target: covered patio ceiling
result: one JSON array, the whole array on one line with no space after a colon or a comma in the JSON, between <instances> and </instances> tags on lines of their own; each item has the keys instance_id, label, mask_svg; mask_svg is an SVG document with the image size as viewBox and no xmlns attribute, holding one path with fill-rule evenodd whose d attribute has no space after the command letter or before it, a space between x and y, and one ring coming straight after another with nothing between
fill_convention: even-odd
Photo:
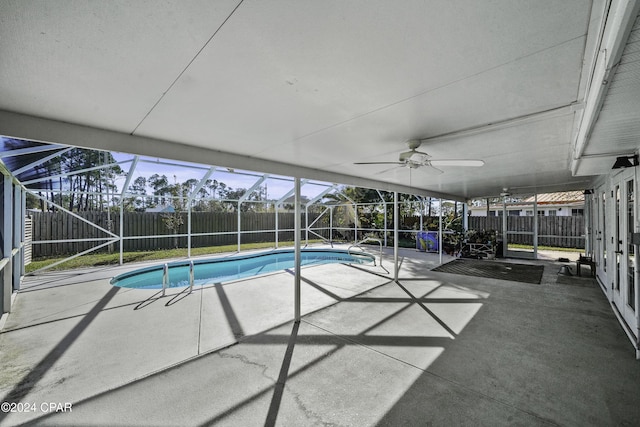
<instances>
[{"instance_id":1,"label":"covered patio ceiling","mask_svg":"<svg viewBox=\"0 0 640 427\"><path fill-rule=\"evenodd\" d=\"M640 78L626 79L617 96L606 96L609 84L618 78L627 53L637 36L630 36L640 7L636 1L53 1L5 0L0 4L0 135L196 162L461 200L499 194L505 187L513 192L549 192L590 188L599 176L609 172L616 156L636 152L639 133L637 100L630 115L629 98L640 91ZM391 168L393 165L356 165L358 162L395 162L401 152L407 151L406 140L423 140L420 149L436 159L483 159L484 167L439 166L445 172L439 175L425 173L425 168ZM626 56L633 72L633 52ZM598 124L601 109L608 113Z\"/></svg>"}]
</instances>

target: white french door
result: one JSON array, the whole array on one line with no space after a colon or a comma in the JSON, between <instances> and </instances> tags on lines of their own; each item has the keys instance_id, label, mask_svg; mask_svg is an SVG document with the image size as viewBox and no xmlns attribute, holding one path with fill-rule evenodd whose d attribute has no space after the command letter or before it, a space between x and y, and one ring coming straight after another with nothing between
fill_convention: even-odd
<instances>
[{"instance_id":1,"label":"white french door","mask_svg":"<svg viewBox=\"0 0 640 427\"><path fill-rule=\"evenodd\" d=\"M613 178L612 186L611 199L615 221L614 228L611 232L611 247L612 251L610 276L612 280L612 299L621 314L628 325L636 325L636 313L637 307L636 248L632 241L632 235L636 230L636 183L634 177L634 169L622 172Z\"/></svg>"}]
</instances>

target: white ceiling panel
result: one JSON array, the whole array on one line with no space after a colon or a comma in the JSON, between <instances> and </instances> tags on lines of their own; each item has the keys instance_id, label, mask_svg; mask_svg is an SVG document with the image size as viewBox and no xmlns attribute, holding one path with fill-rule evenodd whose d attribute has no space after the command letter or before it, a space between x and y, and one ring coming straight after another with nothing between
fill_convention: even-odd
<instances>
[{"instance_id":1,"label":"white ceiling panel","mask_svg":"<svg viewBox=\"0 0 640 427\"><path fill-rule=\"evenodd\" d=\"M409 114L400 110L403 120L414 118L413 123L392 132L403 134L415 133L417 125L425 137L546 109L576 101L584 39L584 25L564 25L560 34L544 30L549 17L539 11L532 13L520 3L521 22L502 22L502 14L511 12L516 3L485 19L496 26L461 26L453 30L444 27L440 18L464 11L462 19L483 19L488 12L482 3L468 1L464 8L445 2L437 8L427 6L423 2L407 3L401 8L388 3L376 8L364 8L358 3L297 2L286 11L297 19L288 19L267 4L257 3L244 4L231 21L194 62L139 128L137 134L153 137L183 138L205 146L213 144L243 154L270 155L274 145L286 144L311 134L349 122L352 129L373 113L377 122L384 117L391 126L399 122L394 107L407 102ZM516 30L532 19L541 21L540 26L525 33ZM428 107L414 104L415 98L422 98ZM499 30L519 35L508 39ZM487 96L491 96L494 102L486 103Z\"/></svg>"},{"instance_id":2,"label":"white ceiling panel","mask_svg":"<svg viewBox=\"0 0 640 427\"><path fill-rule=\"evenodd\" d=\"M147 113L235 7L236 1L165 1L161 3L151 0L127 1L87 1L67 0L43 1L3 0L0 4L0 79L3 83L0 108L65 121L131 133Z\"/></svg>"},{"instance_id":3,"label":"white ceiling panel","mask_svg":"<svg viewBox=\"0 0 640 427\"><path fill-rule=\"evenodd\" d=\"M564 182L570 190L584 185L590 177L571 176L572 150L578 131L594 124L580 112L589 93L601 91L593 61L602 44L627 31L624 23L638 9L624 1L610 3L603 0L503 0L311 1L276 0L162 1L7 0L0 2L0 111L122 133L110 143L109 133L99 133L102 148L121 147L131 134L150 145L132 148L133 152L161 156L176 155L187 160L208 150L211 158L243 166L264 164L271 172L284 173L287 165L298 174L321 176L335 172L346 181L396 184L463 198L500 192L503 187L534 187L542 191ZM587 156L608 149L637 150L639 87L637 67L637 32L633 32L592 136L580 154ZM406 150L406 139L428 139L420 149L438 158L479 158L487 163L479 169L446 168L443 176L426 176L404 170L380 174L377 166L354 166L354 162L396 160L399 152ZM65 143L65 128L69 141L93 132L52 125L52 142ZM604 19L621 20L620 28L605 27ZM47 139L40 130L24 132ZM16 129L28 129L26 118Z\"/></svg>"}]
</instances>

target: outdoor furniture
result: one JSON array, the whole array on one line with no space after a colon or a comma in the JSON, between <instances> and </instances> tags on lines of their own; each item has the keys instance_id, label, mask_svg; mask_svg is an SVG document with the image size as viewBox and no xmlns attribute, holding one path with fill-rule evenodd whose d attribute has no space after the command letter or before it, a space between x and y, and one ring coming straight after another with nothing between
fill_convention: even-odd
<instances>
[{"instance_id":1,"label":"outdoor furniture","mask_svg":"<svg viewBox=\"0 0 640 427\"><path fill-rule=\"evenodd\" d=\"M584 263L584 265L588 265L590 268L591 275L592 277L596 277L595 260L594 262L591 256L584 256L580 255L578 260L576 261L577 265L577 275L581 277L581 267Z\"/></svg>"},{"instance_id":2,"label":"outdoor furniture","mask_svg":"<svg viewBox=\"0 0 640 427\"><path fill-rule=\"evenodd\" d=\"M464 257L481 258L493 258L495 255L495 247L490 243L465 243L461 251Z\"/></svg>"}]
</instances>

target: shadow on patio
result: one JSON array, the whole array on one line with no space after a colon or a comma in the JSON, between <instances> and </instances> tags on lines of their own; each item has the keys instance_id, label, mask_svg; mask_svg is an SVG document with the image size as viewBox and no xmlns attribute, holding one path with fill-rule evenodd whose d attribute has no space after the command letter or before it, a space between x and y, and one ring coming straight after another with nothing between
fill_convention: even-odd
<instances>
[{"instance_id":1,"label":"shadow on patio","mask_svg":"<svg viewBox=\"0 0 640 427\"><path fill-rule=\"evenodd\" d=\"M640 369L605 299L597 287L563 287L544 283L540 286L424 271L418 264L403 263L405 275L397 282L381 279L375 287L344 297L345 289L370 273L349 267L330 275L326 269L304 269L303 298L323 298L334 302L320 309L308 310L300 323L285 322L262 333L251 333L243 313L245 300L239 299L232 285L218 286L188 296L171 306L161 305L166 311L181 307L183 313L206 301L206 293L216 296L229 331L238 344L190 357L137 378L123 379L120 386L102 388L95 386L82 398L74 400L72 413L40 414L30 420L37 425L314 425L480 424L485 425L539 424L634 424L640 422L640 410L634 402L625 402L618 397L640 395ZM271 276L270 281L282 281L290 289L291 276L284 274ZM178 325L175 331L166 329L165 334L181 333ZM200 327L199 333L217 333Z\"/></svg>"}]
</instances>

